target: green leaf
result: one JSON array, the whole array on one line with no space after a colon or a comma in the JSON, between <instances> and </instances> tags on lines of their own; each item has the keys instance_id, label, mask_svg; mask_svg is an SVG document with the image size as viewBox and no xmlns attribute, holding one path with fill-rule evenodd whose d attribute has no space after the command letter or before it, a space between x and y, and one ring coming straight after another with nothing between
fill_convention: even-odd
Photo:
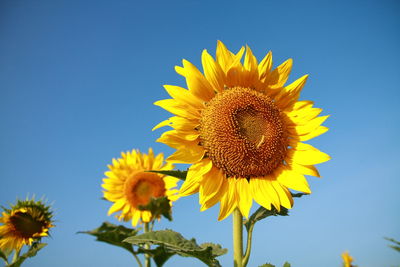
<instances>
[{"instance_id":1,"label":"green leaf","mask_svg":"<svg viewBox=\"0 0 400 267\"><path fill-rule=\"evenodd\" d=\"M151 199L147 205L142 205L138 206L138 209L143 211L144 210L150 211L153 217L154 218L158 218L162 215L170 221L172 221L172 212L170 203L169 199L165 196L163 197L155 198L151 198Z\"/></svg>"},{"instance_id":2,"label":"green leaf","mask_svg":"<svg viewBox=\"0 0 400 267\"><path fill-rule=\"evenodd\" d=\"M133 249L131 245L122 241L128 237L136 235L140 229L133 229L127 228L121 225L115 225L108 222L104 222L101 226L93 230L89 231L85 231L77 232L95 236L97 241L104 242L116 246L121 247L127 250L131 253L135 255L137 253Z\"/></svg>"},{"instance_id":3,"label":"green leaf","mask_svg":"<svg viewBox=\"0 0 400 267\"><path fill-rule=\"evenodd\" d=\"M194 239L188 240L184 238L181 234L171 230L162 230L158 231L150 232L135 236L123 240L134 245L141 244L154 244L164 246L165 250L170 253L175 253L181 256L188 257L194 257L200 260L208 266L213 267L220 267L220 264L215 258L227 252L218 245L206 243L199 246Z\"/></svg>"},{"instance_id":4,"label":"green leaf","mask_svg":"<svg viewBox=\"0 0 400 267\"><path fill-rule=\"evenodd\" d=\"M281 207L281 209L279 212L275 207L271 207L271 210L268 210L261 206L246 220L245 219L244 224L247 230L248 231L256 222L266 218L270 216L288 216L288 209Z\"/></svg>"},{"instance_id":5,"label":"green leaf","mask_svg":"<svg viewBox=\"0 0 400 267\"><path fill-rule=\"evenodd\" d=\"M265 264L258 266L261 267L274 267L276 266L268 263Z\"/></svg>"},{"instance_id":6,"label":"green leaf","mask_svg":"<svg viewBox=\"0 0 400 267\"><path fill-rule=\"evenodd\" d=\"M2 258L7 264L8 262L8 258L6 254L2 251L0 249L0 258Z\"/></svg>"},{"instance_id":7,"label":"green leaf","mask_svg":"<svg viewBox=\"0 0 400 267\"><path fill-rule=\"evenodd\" d=\"M171 257L177 253L171 252L169 252L165 250L164 246L158 246L157 248L153 249L147 249L140 247L139 246L138 253L144 253L150 255L153 259L156 264L157 267L162 267L167 260Z\"/></svg>"},{"instance_id":8,"label":"green leaf","mask_svg":"<svg viewBox=\"0 0 400 267\"><path fill-rule=\"evenodd\" d=\"M286 262L285 262L283 266L284 267L291 267L290 263Z\"/></svg>"},{"instance_id":9,"label":"green leaf","mask_svg":"<svg viewBox=\"0 0 400 267\"><path fill-rule=\"evenodd\" d=\"M255 223L270 216L288 216L288 209L284 207L281 206L280 211L279 211L273 206L271 206L271 210L265 209L265 208L261 206L248 218L250 219L245 220L244 223L245 226L247 231L249 231L250 227L253 227ZM308 194L302 193L291 193L293 197L298 198Z\"/></svg>"},{"instance_id":10,"label":"green leaf","mask_svg":"<svg viewBox=\"0 0 400 267\"><path fill-rule=\"evenodd\" d=\"M389 238L385 237L385 239L395 244L396 245L387 245L390 247L399 252L400 252L400 242L399 242L392 238Z\"/></svg>"},{"instance_id":11,"label":"green leaf","mask_svg":"<svg viewBox=\"0 0 400 267\"><path fill-rule=\"evenodd\" d=\"M32 245L27 252L17 258L14 262L9 265L6 266L10 267L19 267L27 258L36 256L37 252L48 244L44 243L33 243Z\"/></svg>"},{"instance_id":12,"label":"green leaf","mask_svg":"<svg viewBox=\"0 0 400 267\"><path fill-rule=\"evenodd\" d=\"M154 170L150 170L147 172L152 172L166 175L170 176L175 177L184 181L185 180L187 175L187 171L175 170L168 170L164 171Z\"/></svg>"}]
</instances>

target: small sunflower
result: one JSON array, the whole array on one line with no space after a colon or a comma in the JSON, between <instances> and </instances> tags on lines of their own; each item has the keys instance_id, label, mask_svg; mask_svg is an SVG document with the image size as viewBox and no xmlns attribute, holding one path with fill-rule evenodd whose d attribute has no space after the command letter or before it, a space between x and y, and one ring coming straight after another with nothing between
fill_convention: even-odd
<instances>
[{"instance_id":1,"label":"small sunflower","mask_svg":"<svg viewBox=\"0 0 400 267\"><path fill-rule=\"evenodd\" d=\"M147 155L137 150L131 150L133 152L121 153L122 157L117 160L113 158L112 165L108 165L109 171L105 172L106 178L104 178L102 186L106 191L103 191L105 199L115 203L108 210L108 215L121 211L116 217L120 220L128 221L132 219L132 225L136 226L140 219L143 222L148 222L152 220L152 214L148 211L142 211L138 209L139 206L148 204L152 197L156 198L166 196L172 202L178 199L178 190L174 188L179 180L176 178L146 171L151 170L172 170L174 166L170 163L164 164L163 154L161 153L155 156L152 149L150 148Z\"/></svg>"},{"instance_id":2,"label":"small sunflower","mask_svg":"<svg viewBox=\"0 0 400 267\"><path fill-rule=\"evenodd\" d=\"M46 206L43 202L32 199L23 201L18 200L16 205L11 205L11 209L3 208L2 216L0 218L0 237L0 250L7 251L15 250L19 251L24 245L32 245L33 242L40 241L42 237L48 236L50 228L54 227L52 219L52 213L49 206Z\"/></svg>"},{"instance_id":3,"label":"small sunflower","mask_svg":"<svg viewBox=\"0 0 400 267\"><path fill-rule=\"evenodd\" d=\"M183 67L176 67L176 72L185 77L188 89L170 85L163 86L172 98L155 102L159 106L176 115L158 124L153 130L163 126L170 126L174 129L162 134L158 141L178 150L167 158L167 162L192 164L188 170L187 178L180 189L181 196L190 195L198 192L202 211L220 202L219 220L226 218L237 206L246 218L254 201L270 210L272 205L279 210L281 205L290 209L294 203L288 188L307 193L311 193L304 175L320 176L314 165L331 159L328 155L303 142L325 133L329 129L321 125L329 116L318 117L322 109L313 107L313 101L298 101L300 93L307 79L307 74L289 85L285 85L292 67L292 59L288 60L276 68L272 70L272 55L270 51L259 64L249 47L242 47L237 54L230 52L220 40L217 45L216 61L205 49L202 54L203 75L191 62L183 60ZM244 62L241 61L245 51Z\"/></svg>"},{"instance_id":4,"label":"small sunflower","mask_svg":"<svg viewBox=\"0 0 400 267\"><path fill-rule=\"evenodd\" d=\"M343 253L342 253L343 265L345 267L352 267L353 265L352 266L353 259L347 251Z\"/></svg>"}]
</instances>

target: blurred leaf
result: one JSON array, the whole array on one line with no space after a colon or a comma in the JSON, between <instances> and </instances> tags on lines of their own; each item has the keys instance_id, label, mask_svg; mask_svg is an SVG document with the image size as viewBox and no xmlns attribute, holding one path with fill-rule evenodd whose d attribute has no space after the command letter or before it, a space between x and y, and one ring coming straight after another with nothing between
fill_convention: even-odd
<instances>
[{"instance_id":1,"label":"blurred leaf","mask_svg":"<svg viewBox=\"0 0 400 267\"><path fill-rule=\"evenodd\" d=\"M305 195L309 195L310 194L302 193L293 193L291 192L292 197L297 198L299 198Z\"/></svg>"},{"instance_id":2,"label":"blurred leaf","mask_svg":"<svg viewBox=\"0 0 400 267\"><path fill-rule=\"evenodd\" d=\"M159 231L150 232L128 238L123 241L133 244L154 244L164 246L165 251L169 253L175 253L181 256L188 257L194 257L200 260L207 265L211 267L220 267L220 264L215 258L227 252L222 247L214 244L206 243L199 246L194 239L188 240L183 237L180 233L175 232L171 230L163 230Z\"/></svg>"},{"instance_id":3,"label":"blurred leaf","mask_svg":"<svg viewBox=\"0 0 400 267\"><path fill-rule=\"evenodd\" d=\"M389 238L385 237L385 239L395 244L396 245L387 245L390 247L399 252L400 252L400 242L399 242L392 238Z\"/></svg>"},{"instance_id":4,"label":"blurred leaf","mask_svg":"<svg viewBox=\"0 0 400 267\"><path fill-rule=\"evenodd\" d=\"M291 265L287 262L285 262L283 266L284 267L291 267Z\"/></svg>"},{"instance_id":5,"label":"blurred leaf","mask_svg":"<svg viewBox=\"0 0 400 267\"><path fill-rule=\"evenodd\" d=\"M48 244L44 243L33 243L32 245L27 252L20 256L12 263L6 266L10 267L19 267L27 258L36 256L37 252Z\"/></svg>"},{"instance_id":6,"label":"blurred leaf","mask_svg":"<svg viewBox=\"0 0 400 267\"><path fill-rule=\"evenodd\" d=\"M268 263L265 264L258 266L261 267L274 267L276 266Z\"/></svg>"},{"instance_id":7,"label":"blurred leaf","mask_svg":"<svg viewBox=\"0 0 400 267\"><path fill-rule=\"evenodd\" d=\"M177 253L166 251L164 247L162 246L158 246L157 248L153 249L147 249L140 247L139 246L138 253L145 253L151 256L156 264L157 267L162 267L167 260L171 257Z\"/></svg>"},{"instance_id":8,"label":"blurred leaf","mask_svg":"<svg viewBox=\"0 0 400 267\"><path fill-rule=\"evenodd\" d=\"M127 250L131 253L135 255L137 253L133 249L131 245L122 241L128 237L136 235L140 229L133 229L127 228L121 225L115 225L108 222L104 222L100 227L90 231L82 231L77 233L83 233L95 236L97 241L104 242L113 245L121 247Z\"/></svg>"},{"instance_id":9,"label":"blurred leaf","mask_svg":"<svg viewBox=\"0 0 400 267\"><path fill-rule=\"evenodd\" d=\"M138 206L138 209L143 211L144 210L150 211L153 217L154 218L158 218L162 215L170 221L172 221L172 212L170 203L169 199L165 196L163 197L155 198L151 198L150 202L146 205L142 205Z\"/></svg>"},{"instance_id":10,"label":"blurred leaf","mask_svg":"<svg viewBox=\"0 0 400 267\"><path fill-rule=\"evenodd\" d=\"M147 172L152 172L166 175L170 176L175 177L184 181L185 180L187 175L187 171L175 170L169 170L163 171L155 170L151 170Z\"/></svg>"},{"instance_id":11,"label":"blurred leaf","mask_svg":"<svg viewBox=\"0 0 400 267\"><path fill-rule=\"evenodd\" d=\"M1 258L7 263L8 262L8 258L4 252L0 250L0 258Z\"/></svg>"}]
</instances>

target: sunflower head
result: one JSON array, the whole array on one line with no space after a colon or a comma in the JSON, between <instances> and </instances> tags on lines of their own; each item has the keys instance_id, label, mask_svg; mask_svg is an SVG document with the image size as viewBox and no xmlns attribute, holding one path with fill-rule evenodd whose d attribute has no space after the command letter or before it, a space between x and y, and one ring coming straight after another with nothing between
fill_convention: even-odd
<instances>
[{"instance_id":1,"label":"sunflower head","mask_svg":"<svg viewBox=\"0 0 400 267\"><path fill-rule=\"evenodd\" d=\"M31 245L33 242L40 241L42 237L49 235L49 229L54 227L52 219L52 212L50 211L50 207L41 201L36 201L33 199L28 200L17 200L16 205L11 205L10 209L3 208L2 216L0 218L0 237L0 249L5 251L20 250L23 245Z\"/></svg>"},{"instance_id":2,"label":"sunflower head","mask_svg":"<svg viewBox=\"0 0 400 267\"><path fill-rule=\"evenodd\" d=\"M273 70L272 55L270 51L259 63L249 47L242 47L237 54L229 51L222 42L218 42L215 60L205 49L202 54L203 73L188 61L183 60L183 67L176 67L176 72L186 78L187 89L178 86L164 85L172 99L159 100L155 104L171 112L174 116L158 124L154 129L165 126L174 128L162 134L158 140L178 150L167 158L167 162L192 164L189 168L187 177L180 190L182 196L199 192L201 209L205 210L219 202L220 206L219 220L226 218L235 208L239 208L243 216L248 216L253 200L268 209L274 206L279 210L281 206L291 209L293 202L289 189L311 193L304 175L320 176L314 165L329 160L329 156L310 145L302 143L328 131L326 127L321 125L329 116L317 117L323 109L315 108L312 101L299 101L300 93L307 79L307 74L290 84L286 85L292 66L291 58Z\"/></svg>"},{"instance_id":3,"label":"sunflower head","mask_svg":"<svg viewBox=\"0 0 400 267\"><path fill-rule=\"evenodd\" d=\"M105 172L106 178L103 179L104 197L108 200L114 203L109 210L108 214L120 212L116 217L120 220L128 221L132 219L132 225L136 226L139 221L148 222L153 219L151 212L139 209L139 206L144 206L148 204L152 198L167 197L171 203L178 198L178 190L173 187L177 186L178 179L173 177L163 175L146 171L153 170L172 170L174 166L170 163L164 163L162 152L156 156L150 147L148 154L141 153L139 150L132 150L131 152L121 153L122 157L118 159L113 159L113 164L108 166L110 171Z\"/></svg>"}]
</instances>

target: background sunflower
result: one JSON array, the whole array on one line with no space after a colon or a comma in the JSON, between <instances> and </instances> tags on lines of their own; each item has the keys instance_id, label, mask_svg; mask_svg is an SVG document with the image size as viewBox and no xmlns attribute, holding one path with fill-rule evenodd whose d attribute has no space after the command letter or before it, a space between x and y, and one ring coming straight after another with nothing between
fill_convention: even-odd
<instances>
[{"instance_id":1,"label":"background sunflower","mask_svg":"<svg viewBox=\"0 0 400 267\"><path fill-rule=\"evenodd\" d=\"M108 177L103 179L104 198L114 203L108 211L108 215L113 213L120 212L116 217L120 220L129 221L130 219L134 228L138 222L150 222L154 217L150 211L139 210L139 206L145 206L150 202L151 198L168 197L171 203L178 199L178 190L173 187L177 186L178 179L176 178L146 171L151 170L171 170L174 166L169 163L164 163L163 153L154 156L153 150L149 148L148 154L141 153L139 150L132 150L131 152L121 153L121 158L112 160L113 164L108 166L109 170L104 174Z\"/></svg>"}]
</instances>

